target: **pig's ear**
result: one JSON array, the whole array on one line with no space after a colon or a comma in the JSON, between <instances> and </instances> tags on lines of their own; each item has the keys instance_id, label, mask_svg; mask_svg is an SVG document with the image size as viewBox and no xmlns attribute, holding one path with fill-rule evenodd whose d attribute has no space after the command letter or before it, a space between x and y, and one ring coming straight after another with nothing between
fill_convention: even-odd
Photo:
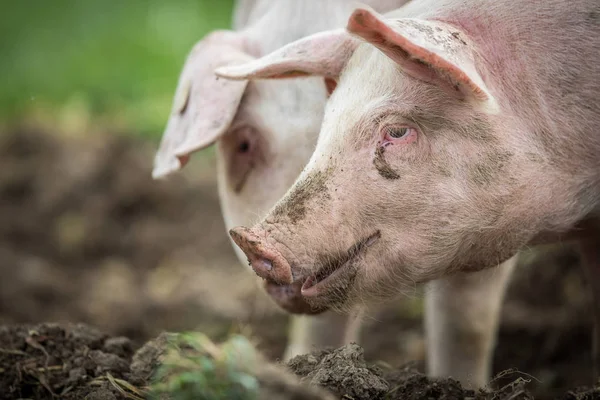
<instances>
[{"instance_id":1,"label":"pig's ear","mask_svg":"<svg viewBox=\"0 0 600 400\"><path fill-rule=\"evenodd\" d=\"M245 39L237 33L229 31L215 31L196 44L187 59L179 79L175 94L173 106L165 131L154 161L153 178L163 177L182 168L188 161L191 153L211 145L228 129L235 115L247 84L246 80L239 82L217 78L213 73L217 67L247 62L253 58L244 52Z\"/></svg>"},{"instance_id":2,"label":"pig's ear","mask_svg":"<svg viewBox=\"0 0 600 400\"><path fill-rule=\"evenodd\" d=\"M223 67L216 69L216 74L221 77L235 80L252 79L279 79L315 75L324 77L329 80L328 86L332 91L331 80L336 80L359 42L343 29L339 29L315 34L291 43L263 57L241 65Z\"/></svg>"},{"instance_id":3,"label":"pig's ear","mask_svg":"<svg viewBox=\"0 0 600 400\"><path fill-rule=\"evenodd\" d=\"M439 84L490 112L497 111L497 105L476 68L474 59L475 51L467 36L462 32L444 23L417 19L384 19L375 12L366 8L355 9L349 20L347 27L349 32L358 36L370 43L400 65L408 73L414 77L429 82Z\"/></svg>"}]
</instances>

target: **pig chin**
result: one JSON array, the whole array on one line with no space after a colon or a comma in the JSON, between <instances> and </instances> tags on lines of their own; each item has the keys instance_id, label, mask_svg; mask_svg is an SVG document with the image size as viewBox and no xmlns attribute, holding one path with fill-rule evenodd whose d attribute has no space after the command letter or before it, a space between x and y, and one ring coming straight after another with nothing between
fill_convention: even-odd
<instances>
[{"instance_id":1,"label":"pig chin","mask_svg":"<svg viewBox=\"0 0 600 400\"><path fill-rule=\"evenodd\" d=\"M329 308L323 304L314 304L306 301L306 300L301 293L301 288L304 282L300 281L287 285L280 285L268 280L265 280L264 287L266 291L276 303L276 304L289 313L314 315L322 313Z\"/></svg>"}]
</instances>

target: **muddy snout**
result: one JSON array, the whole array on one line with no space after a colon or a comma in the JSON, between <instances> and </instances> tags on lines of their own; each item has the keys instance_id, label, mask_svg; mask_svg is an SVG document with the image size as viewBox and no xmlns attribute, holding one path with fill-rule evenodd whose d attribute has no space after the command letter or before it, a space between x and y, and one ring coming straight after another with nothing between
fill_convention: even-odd
<instances>
[{"instance_id":1,"label":"muddy snout","mask_svg":"<svg viewBox=\"0 0 600 400\"><path fill-rule=\"evenodd\" d=\"M244 227L236 227L229 231L230 235L233 240L241 249L245 254L251 267L258 276L271 282L281 285L288 285L294 282L290 265L275 247L267 243L266 239L266 235L260 235L251 229Z\"/></svg>"}]
</instances>

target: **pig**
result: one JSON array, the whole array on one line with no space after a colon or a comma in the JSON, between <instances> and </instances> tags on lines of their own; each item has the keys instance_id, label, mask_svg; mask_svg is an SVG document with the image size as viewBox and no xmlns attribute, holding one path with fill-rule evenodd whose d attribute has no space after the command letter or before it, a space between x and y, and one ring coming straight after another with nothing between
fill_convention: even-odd
<instances>
[{"instance_id":1,"label":"pig","mask_svg":"<svg viewBox=\"0 0 600 400\"><path fill-rule=\"evenodd\" d=\"M212 32L195 45L184 66L176 91L171 115L155 159L153 177L157 179L165 177L181 169L193 153L216 143L217 175L220 203L227 229L255 222L259 216L263 216L291 186L308 160L315 147L327 96L327 82L320 78L309 78L297 81L277 82L233 82L215 78L213 71L218 66L235 64L255 59L287 43L316 32L344 25L353 8L351 0L241 0L236 3L233 18L234 31L225 30ZM359 320L330 312L315 316L295 316L292 320L289 343L284 355L285 359L311 351L314 347L337 346L358 339ZM408 0L369 0L364 2L381 11L388 11L400 6ZM245 255L236 248L237 254L245 265Z\"/></svg>"},{"instance_id":2,"label":"pig","mask_svg":"<svg viewBox=\"0 0 600 400\"><path fill-rule=\"evenodd\" d=\"M426 302L430 373L451 375L480 384L489 376L489 361L502 295L520 249L542 243L571 239L580 241L595 296L600 292L598 221L600 205L600 3L596 0L558 1L495 0L418 0L384 16L364 6L353 11L345 29L330 30L296 41L257 60L216 69L216 75L237 82L247 80L273 80L302 76L325 77L333 82L315 151L292 187L255 226L233 228L229 234L246 255L256 274L271 284L285 287L285 296L303 299L315 312L383 300L423 284L430 285ZM485 376L473 370L476 363L485 370ZM600 303L596 300L594 312L600 318Z\"/></svg>"}]
</instances>

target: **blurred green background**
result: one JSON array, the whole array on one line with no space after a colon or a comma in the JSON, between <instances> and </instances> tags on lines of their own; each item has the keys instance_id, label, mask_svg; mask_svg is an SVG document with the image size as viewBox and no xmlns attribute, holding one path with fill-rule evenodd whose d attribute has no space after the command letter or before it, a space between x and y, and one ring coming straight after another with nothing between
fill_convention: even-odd
<instances>
[{"instance_id":1,"label":"blurred green background","mask_svg":"<svg viewBox=\"0 0 600 400\"><path fill-rule=\"evenodd\" d=\"M186 56L194 44L210 30L230 27L233 0L23 0L3 3L0 14L0 122L11 124L24 120L34 120L54 125L60 129L62 125L91 126L110 126L156 138L160 137L166 122L178 77Z\"/></svg>"}]
</instances>

